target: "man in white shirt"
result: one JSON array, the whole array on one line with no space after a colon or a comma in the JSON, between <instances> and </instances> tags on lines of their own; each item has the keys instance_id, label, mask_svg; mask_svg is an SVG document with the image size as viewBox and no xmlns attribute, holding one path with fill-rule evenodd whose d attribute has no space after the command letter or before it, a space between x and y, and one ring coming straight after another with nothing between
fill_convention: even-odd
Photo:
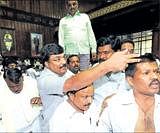
<instances>
[{"instance_id":1,"label":"man in white shirt","mask_svg":"<svg viewBox=\"0 0 160 133\"><path fill-rule=\"evenodd\" d=\"M95 81L93 83L95 90L95 100L97 104L97 105L101 104L105 97L110 95L118 90L121 83L124 82L125 82L125 76L124 72L120 71L118 72L111 72L106 74ZM120 45L120 39L118 37L114 36L109 36L107 37L101 37L101 38L97 40L97 49L98 63L93 66L95 66L109 59L116 50L117 45ZM124 84L122 85L124 86ZM126 87L122 87L124 88Z\"/></svg>"},{"instance_id":2,"label":"man in white shirt","mask_svg":"<svg viewBox=\"0 0 160 133\"><path fill-rule=\"evenodd\" d=\"M78 55L70 55L67 59L67 68L72 72L75 74L79 72L80 70L80 59Z\"/></svg>"},{"instance_id":3,"label":"man in white shirt","mask_svg":"<svg viewBox=\"0 0 160 133\"><path fill-rule=\"evenodd\" d=\"M65 17L60 20L59 26L59 30L58 35L59 43L64 49L65 54L68 55L76 54L79 55L80 59L80 70L84 70L90 67L90 51L92 54L92 59L95 60L96 56L96 41L94 33L92 29L91 23L89 18L87 14L83 13L80 13L78 9L79 3L78 5L78 0L65 0L66 2L66 8L68 12L68 13Z\"/></svg>"},{"instance_id":4,"label":"man in white shirt","mask_svg":"<svg viewBox=\"0 0 160 133\"><path fill-rule=\"evenodd\" d=\"M147 54L140 56L141 61L139 63L135 63L129 64L129 65L125 72L127 80L132 87L131 91L127 91L122 93L118 93L110 99L107 106L101 115L97 130L99 132L160 132L159 119L160 121L160 96L156 94L159 92L160 86L160 79L158 66L156 62L156 57L150 53L147 53Z\"/></svg>"},{"instance_id":5,"label":"man in white shirt","mask_svg":"<svg viewBox=\"0 0 160 133\"><path fill-rule=\"evenodd\" d=\"M39 132L41 131L40 126L40 121L39 116L41 108L41 99L40 101L36 80L33 79L29 77L22 75L22 71L18 68L17 67L11 68L11 65L9 69L9 66L8 68L4 67L5 69L3 76L0 76L0 104L0 113L1 117L0 122L0 131L5 132Z\"/></svg>"},{"instance_id":6,"label":"man in white shirt","mask_svg":"<svg viewBox=\"0 0 160 133\"><path fill-rule=\"evenodd\" d=\"M65 97L63 93L63 85L66 79L73 75L74 74L67 69L66 60L64 56L64 52L62 47L60 45L53 43L49 44L46 44L43 48L41 52L41 56L44 67L44 69L41 73L39 77L37 78L38 86L43 105L42 114L42 131L44 132L48 132L49 128L49 121L58 105L65 99Z\"/></svg>"},{"instance_id":7,"label":"man in white shirt","mask_svg":"<svg viewBox=\"0 0 160 133\"><path fill-rule=\"evenodd\" d=\"M59 105L54 114L50 120L50 132L93 132L94 130L95 125L96 109L93 103L92 103L94 91L93 85L89 85L89 86L83 88L79 90L72 90L72 89L69 91L64 93L67 93L68 99Z\"/></svg>"}]
</instances>

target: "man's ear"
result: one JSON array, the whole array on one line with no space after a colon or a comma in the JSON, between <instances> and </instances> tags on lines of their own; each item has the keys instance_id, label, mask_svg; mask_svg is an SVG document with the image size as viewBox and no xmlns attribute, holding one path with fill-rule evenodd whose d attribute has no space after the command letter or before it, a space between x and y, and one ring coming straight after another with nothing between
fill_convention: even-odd
<instances>
[{"instance_id":1,"label":"man's ear","mask_svg":"<svg viewBox=\"0 0 160 133\"><path fill-rule=\"evenodd\" d=\"M46 65L44 66L48 68L49 67L48 62L45 61L44 65Z\"/></svg>"},{"instance_id":2,"label":"man's ear","mask_svg":"<svg viewBox=\"0 0 160 133\"><path fill-rule=\"evenodd\" d=\"M72 102L74 98L74 94L73 93L69 93L68 95L71 100Z\"/></svg>"},{"instance_id":3,"label":"man's ear","mask_svg":"<svg viewBox=\"0 0 160 133\"><path fill-rule=\"evenodd\" d=\"M128 82L130 86L133 86L133 77L129 76L125 79L128 81Z\"/></svg>"},{"instance_id":4,"label":"man's ear","mask_svg":"<svg viewBox=\"0 0 160 133\"><path fill-rule=\"evenodd\" d=\"M68 0L65 0L65 7L68 11Z\"/></svg>"}]
</instances>

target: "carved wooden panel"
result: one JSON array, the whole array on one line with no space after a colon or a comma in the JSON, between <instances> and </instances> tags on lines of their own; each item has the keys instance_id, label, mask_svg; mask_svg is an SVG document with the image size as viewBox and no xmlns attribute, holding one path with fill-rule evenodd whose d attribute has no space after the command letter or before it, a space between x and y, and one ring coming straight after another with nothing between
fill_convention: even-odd
<instances>
[{"instance_id":1,"label":"carved wooden panel","mask_svg":"<svg viewBox=\"0 0 160 133\"><path fill-rule=\"evenodd\" d=\"M54 41L55 40L54 35L54 28L44 26L28 23L12 21L10 20L0 19L0 28L9 29L14 29L15 35L16 51L17 52L13 54L17 56L30 57L31 55L31 50L30 33L36 32L34 33L39 33L43 35L43 45L47 43L50 43ZM0 46L2 46L2 42L1 41Z\"/></svg>"}]
</instances>

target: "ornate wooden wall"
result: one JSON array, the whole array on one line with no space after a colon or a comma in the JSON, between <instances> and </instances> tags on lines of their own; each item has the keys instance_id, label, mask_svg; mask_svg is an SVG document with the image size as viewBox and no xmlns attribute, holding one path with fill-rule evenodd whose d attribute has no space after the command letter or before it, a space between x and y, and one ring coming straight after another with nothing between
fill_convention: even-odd
<instances>
[{"instance_id":1,"label":"ornate wooden wall","mask_svg":"<svg viewBox=\"0 0 160 133\"><path fill-rule=\"evenodd\" d=\"M35 24L31 22L26 22L25 17L23 21L22 17L20 22L19 20L18 22L17 16L15 16L18 12L22 10L28 13L30 13L30 16L33 16L32 13L34 14L51 17L54 18L59 18L60 14L61 15L57 6L56 5L58 1L47 1L47 2L44 0L38 1L40 0L9 0L7 1L3 1L5 2L0 5L8 7L15 9L17 9L16 14L13 10L13 13L11 12L13 16L9 20L6 16L6 19L1 17L0 20L0 26L1 28L12 29L15 31L15 36L16 52L16 56L20 56L27 57L31 56L31 48L30 33L34 32L35 33L39 33L43 35L43 44L54 42L56 38L54 38L55 31L55 26L53 25L44 25L40 23ZM6 12L7 16L9 13ZM3 15L3 13L0 14ZM23 17L23 15L20 16Z\"/></svg>"},{"instance_id":2,"label":"ornate wooden wall","mask_svg":"<svg viewBox=\"0 0 160 133\"><path fill-rule=\"evenodd\" d=\"M11 29L15 30L15 36L16 52L16 56L31 56L31 45L30 34L31 32L38 33L42 34L43 36L43 44L49 43L54 41L54 28L38 25L29 23L13 21L12 20L8 20L0 19L0 27L7 28L7 29Z\"/></svg>"}]
</instances>

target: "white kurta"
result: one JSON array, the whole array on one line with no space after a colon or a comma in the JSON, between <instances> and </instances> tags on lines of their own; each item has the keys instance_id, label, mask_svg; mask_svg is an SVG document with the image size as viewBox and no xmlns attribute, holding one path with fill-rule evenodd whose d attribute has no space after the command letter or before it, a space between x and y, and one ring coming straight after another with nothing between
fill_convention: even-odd
<instances>
[{"instance_id":1,"label":"white kurta","mask_svg":"<svg viewBox=\"0 0 160 133\"><path fill-rule=\"evenodd\" d=\"M12 132L19 131L23 132L26 131L38 131L40 130L39 123L39 119L38 119L41 107L34 107L30 104L30 100L34 97L35 97L39 96L38 91L36 80L26 76L24 76L23 87L22 91L18 94L16 94L9 90L9 89L5 81L1 75L0 80L0 109L1 119L0 126L2 131L8 131Z\"/></svg>"}]
</instances>

